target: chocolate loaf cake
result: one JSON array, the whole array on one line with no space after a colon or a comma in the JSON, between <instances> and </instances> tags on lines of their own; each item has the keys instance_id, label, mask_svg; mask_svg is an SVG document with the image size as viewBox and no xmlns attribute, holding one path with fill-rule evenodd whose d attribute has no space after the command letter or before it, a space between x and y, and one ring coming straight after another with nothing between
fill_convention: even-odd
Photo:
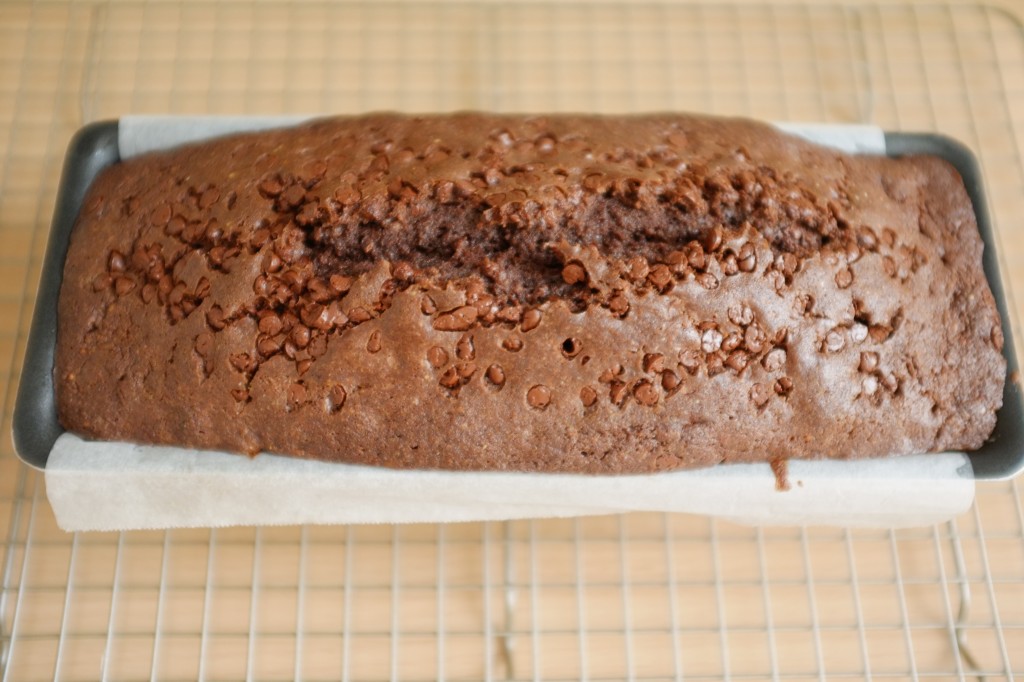
<instances>
[{"instance_id":1,"label":"chocolate loaf cake","mask_svg":"<svg viewBox=\"0 0 1024 682\"><path fill-rule=\"evenodd\" d=\"M467 113L435 116L376 115L318 120L293 129L237 135L124 161L105 170L90 189L71 239L60 299L56 374L60 420L66 429L93 438L255 453L260 451L389 467L623 473L786 458L852 458L978 448L993 430L1005 376L1000 320L981 267L982 245L968 197L956 172L939 158L849 156L800 140L757 122L685 116L509 116Z\"/></svg>"}]
</instances>

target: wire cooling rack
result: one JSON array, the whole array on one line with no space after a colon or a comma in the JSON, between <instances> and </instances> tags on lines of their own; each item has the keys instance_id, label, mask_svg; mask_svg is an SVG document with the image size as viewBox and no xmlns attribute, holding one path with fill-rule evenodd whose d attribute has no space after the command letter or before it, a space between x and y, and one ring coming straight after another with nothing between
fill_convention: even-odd
<instances>
[{"instance_id":1,"label":"wire cooling rack","mask_svg":"<svg viewBox=\"0 0 1024 682\"><path fill-rule=\"evenodd\" d=\"M1009 679L1024 674L1024 521L1020 482L981 484L975 508L948 525L913 530L751 529L695 517L649 514L569 520L480 524L240 529L64 534L54 524L41 476L17 463L7 437L0 440L0 675L3 681L47 679L286 680L669 679ZM1024 35L1019 18L1003 8L958 4L885 4L462 3L151 2L8 2L0 6L0 360L3 432L9 433L12 405L63 149L82 122L129 113L292 113L454 109L627 111L674 109L798 121L871 122L892 129L943 131L970 144L982 158L1010 289L1024 290L1024 138Z\"/></svg>"}]
</instances>

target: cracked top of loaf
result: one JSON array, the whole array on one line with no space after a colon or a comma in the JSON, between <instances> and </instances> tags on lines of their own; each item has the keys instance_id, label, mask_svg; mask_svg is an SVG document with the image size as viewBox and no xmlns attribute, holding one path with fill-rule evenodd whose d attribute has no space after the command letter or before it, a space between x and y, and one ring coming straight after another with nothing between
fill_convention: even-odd
<instances>
[{"instance_id":1,"label":"cracked top of loaf","mask_svg":"<svg viewBox=\"0 0 1024 682\"><path fill-rule=\"evenodd\" d=\"M107 168L90 188L71 239L60 300L56 373L60 419L65 428L89 437L255 453L259 451L392 467L626 473L780 458L857 457L978 448L993 429L1005 377L1000 321L981 267L982 245L968 196L956 171L939 158L850 156L797 139L761 123L691 116L498 115L469 113L422 116L380 114L319 120L292 129L237 135L132 159Z\"/></svg>"}]
</instances>

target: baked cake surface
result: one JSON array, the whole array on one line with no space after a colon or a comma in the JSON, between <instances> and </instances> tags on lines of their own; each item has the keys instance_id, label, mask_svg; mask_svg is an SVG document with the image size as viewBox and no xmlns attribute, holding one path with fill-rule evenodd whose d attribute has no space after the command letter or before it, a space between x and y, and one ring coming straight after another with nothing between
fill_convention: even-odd
<instances>
[{"instance_id":1,"label":"baked cake surface","mask_svg":"<svg viewBox=\"0 0 1024 682\"><path fill-rule=\"evenodd\" d=\"M778 458L859 457L979 448L993 428L1005 376L1000 320L981 268L982 244L968 197L955 170L939 158L851 156L818 147L756 122L676 115L614 116L510 116L468 113L425 116L385 114L319 120L293 129L237 135L128 160L106 169L91 187L72 236L60 299L56 378L60 419L65 428L88 437L254 453L261 451L390 467L626 473Z\"/></svg>"}]
</instances>

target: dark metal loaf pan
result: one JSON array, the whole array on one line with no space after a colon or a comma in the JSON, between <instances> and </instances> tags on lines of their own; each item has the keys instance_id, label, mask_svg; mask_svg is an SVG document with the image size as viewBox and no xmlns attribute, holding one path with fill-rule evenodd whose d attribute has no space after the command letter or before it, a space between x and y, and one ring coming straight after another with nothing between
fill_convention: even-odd
<instances>
[{"instance_id":1,"label":"dark metal loaf pan","mask_svg":"<svg viewBox=\"0 0 1024 682\"><path fill-rule=\"evenodd\" d=\"M66 157L40 283L14 414L13 428L15 448L22 460L33 467L44 468L53 444L63 430L58 421L55 401L53 371L57 323L57 303L69 238L87 188L102 169L119 161L117 121L91 123L79 131L70 144ZM1011 477L1024 470L1024 408L1006 298L999 272L998 259L979 165L970 150L955 140L935 134L885 133L887 150L890 155L932 154L948 160L961 174L973 204L984 245L984 269L1002 317L1008 376L1004 393L1004 403L997 416L997 425L989 441L979 450L970 454L975 476L979 479L1002 479Z\"/></svg>"}]
</instances>

